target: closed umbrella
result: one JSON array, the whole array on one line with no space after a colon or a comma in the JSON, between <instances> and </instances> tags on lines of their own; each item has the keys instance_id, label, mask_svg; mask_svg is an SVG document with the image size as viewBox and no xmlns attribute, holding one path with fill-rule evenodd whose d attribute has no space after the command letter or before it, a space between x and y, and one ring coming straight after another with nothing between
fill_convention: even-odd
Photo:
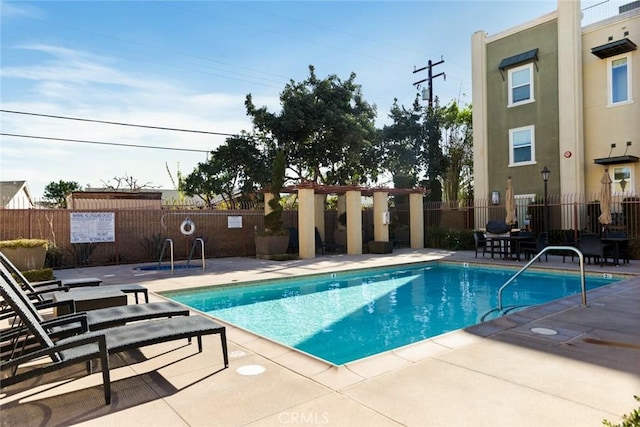
<instances>
[{"instance_id":1,"label":"closed umbrella","mask_svg":"<svg viewBox=\"0 0 640 427\"><path fill-rule=\"evenodd\" d=\"M506 215L505 222L510 225L516 223L517 220L516 215L516 206L511 177L509 177L507 181L505 195L505 201Z\"/></svg>"},{"instance_id":2,"label":"closed umbrella","mask_svg":"<svg viewBox=\"0 0 640 427\"><path fill-rule=\"evenodd\" d=\"M600 206L601 214L597 220L605 227L611 223L611 184L612 182L607 169L606 168L601 181L601 185Z\"/></svg>"}]
</instances>

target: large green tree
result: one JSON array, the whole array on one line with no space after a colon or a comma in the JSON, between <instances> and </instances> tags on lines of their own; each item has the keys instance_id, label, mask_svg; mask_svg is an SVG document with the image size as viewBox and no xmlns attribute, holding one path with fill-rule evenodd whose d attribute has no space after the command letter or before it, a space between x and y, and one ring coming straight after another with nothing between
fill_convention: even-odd
<instances>
[{"instance_id":1,"label":"large green tree","mask_svg":"<svg viewBox=\"0 0 640 427\"><path fill-rule=\"evenodd\" d=\"M65 181L61 180L57 182L51 182L45 187L43 196L46 204L52 207L63 208L67 208L67 203L66 199L69 194L74 191L80 191L81 189L80 185L74 181Z\"/></svg>"},{"instance_id":2,"label":"large green tree","mask_svg":"<svg viewBox=\"0 0 640 427\"><path fill-rule=\"evenodd\" d=\"M278 149L287 153L288 178L294 180L309 180L317 183L333 185L348 184L361 184L377 178L379 167L377 160L377 148L378 136L374 122L376 115L375 107L367 103L363 98L360 86L355 83L356 75L352 73L345 82L333 74L322 80L316 76L314 67L310 65L308 78L302 82L289 81L280 96L281 110L277 113L271 112L265 107L255 107L251 93L246 98L245 104L247 113L252 119L255 132L270 141L268 145L270 159Z\"/></svg>"},{"instance_id":3,"label":"large green tree","mask_svg":"<svg viewBox=\"0 0 640 427\"><path fill-rule=\"evenodd\" d=\"M267 151L264 144L258 137L244 133L240 135L227 138L225 143L212 152L207 162L199 163L193 172L183 179L181 185L184 192L190 196L197 196L203 199L208 206L212 205L220 196L229 207L235 207L236 202L251 199L257 188L263 186L268 182L270 173L266 156Z\"/></svg>"}]
</instances>

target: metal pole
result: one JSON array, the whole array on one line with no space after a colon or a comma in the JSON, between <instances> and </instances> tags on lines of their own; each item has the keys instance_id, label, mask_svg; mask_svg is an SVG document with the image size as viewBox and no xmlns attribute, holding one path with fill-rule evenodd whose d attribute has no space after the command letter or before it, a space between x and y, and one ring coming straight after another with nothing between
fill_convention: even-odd
<instances>
[{"instance_id":1,"label":"metal pole","mask_svg":"<svg viewBox=\"0 0 640 427\"><path fill-rule=\"evenodd\" d=\"M545 233L545 244L549 245L549 212L547 198L547 191L548 183L546 179L544 182L544 207L545 221L544 225Z\"/></svg>"}]
</instances>

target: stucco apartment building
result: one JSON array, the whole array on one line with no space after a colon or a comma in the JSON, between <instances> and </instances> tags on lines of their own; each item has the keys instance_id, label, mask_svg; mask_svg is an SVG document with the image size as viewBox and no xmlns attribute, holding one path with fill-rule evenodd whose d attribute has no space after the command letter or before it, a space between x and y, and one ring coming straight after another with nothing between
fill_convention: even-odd
<instances>
[{"instance_id":1,"label":"stucco apartment building","mask_svg":"<svg viewBox=\"0 0 640 427\"><path fill-rule=\"evenodd\" d=\"M480 30L472 36L474 161L475 195L477 199L491 200L492 196L504 197L505 182L512 177L517 206L524 207L533 198L542 196L544 185L540 171L546 166L549 171L548 195L586 195L599 192L604 171L608 168L614 194L625 196L638 195L640 186L640 52L637 47L640 42L640 0L619 7L614 16L583 26L579 1L559 0L557 10L539 18L491 36ZM565 228L580 227L570 218L553 218L554 226ZM518 208L518 218L521 225L527 210Z\"/></svg>"}]
</instances>

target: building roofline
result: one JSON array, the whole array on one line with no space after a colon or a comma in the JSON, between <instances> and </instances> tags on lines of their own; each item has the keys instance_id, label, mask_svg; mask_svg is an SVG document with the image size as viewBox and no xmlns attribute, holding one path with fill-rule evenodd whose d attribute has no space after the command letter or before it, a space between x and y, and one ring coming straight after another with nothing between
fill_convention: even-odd
<instances>
[{"instance_id":1,"label":"building roofline","mask_svg":"<svg viewBox=\"0 0 640 427\"><path fill-rule=\"evenodd\" d=\"M486 44L512 35L531 28L535 27L553 20L558 18L558 14L557 10L551 12L541 16L529 21L502 31L492 35L488 35L486 39Z\"/></svg>"}]
</instances>

